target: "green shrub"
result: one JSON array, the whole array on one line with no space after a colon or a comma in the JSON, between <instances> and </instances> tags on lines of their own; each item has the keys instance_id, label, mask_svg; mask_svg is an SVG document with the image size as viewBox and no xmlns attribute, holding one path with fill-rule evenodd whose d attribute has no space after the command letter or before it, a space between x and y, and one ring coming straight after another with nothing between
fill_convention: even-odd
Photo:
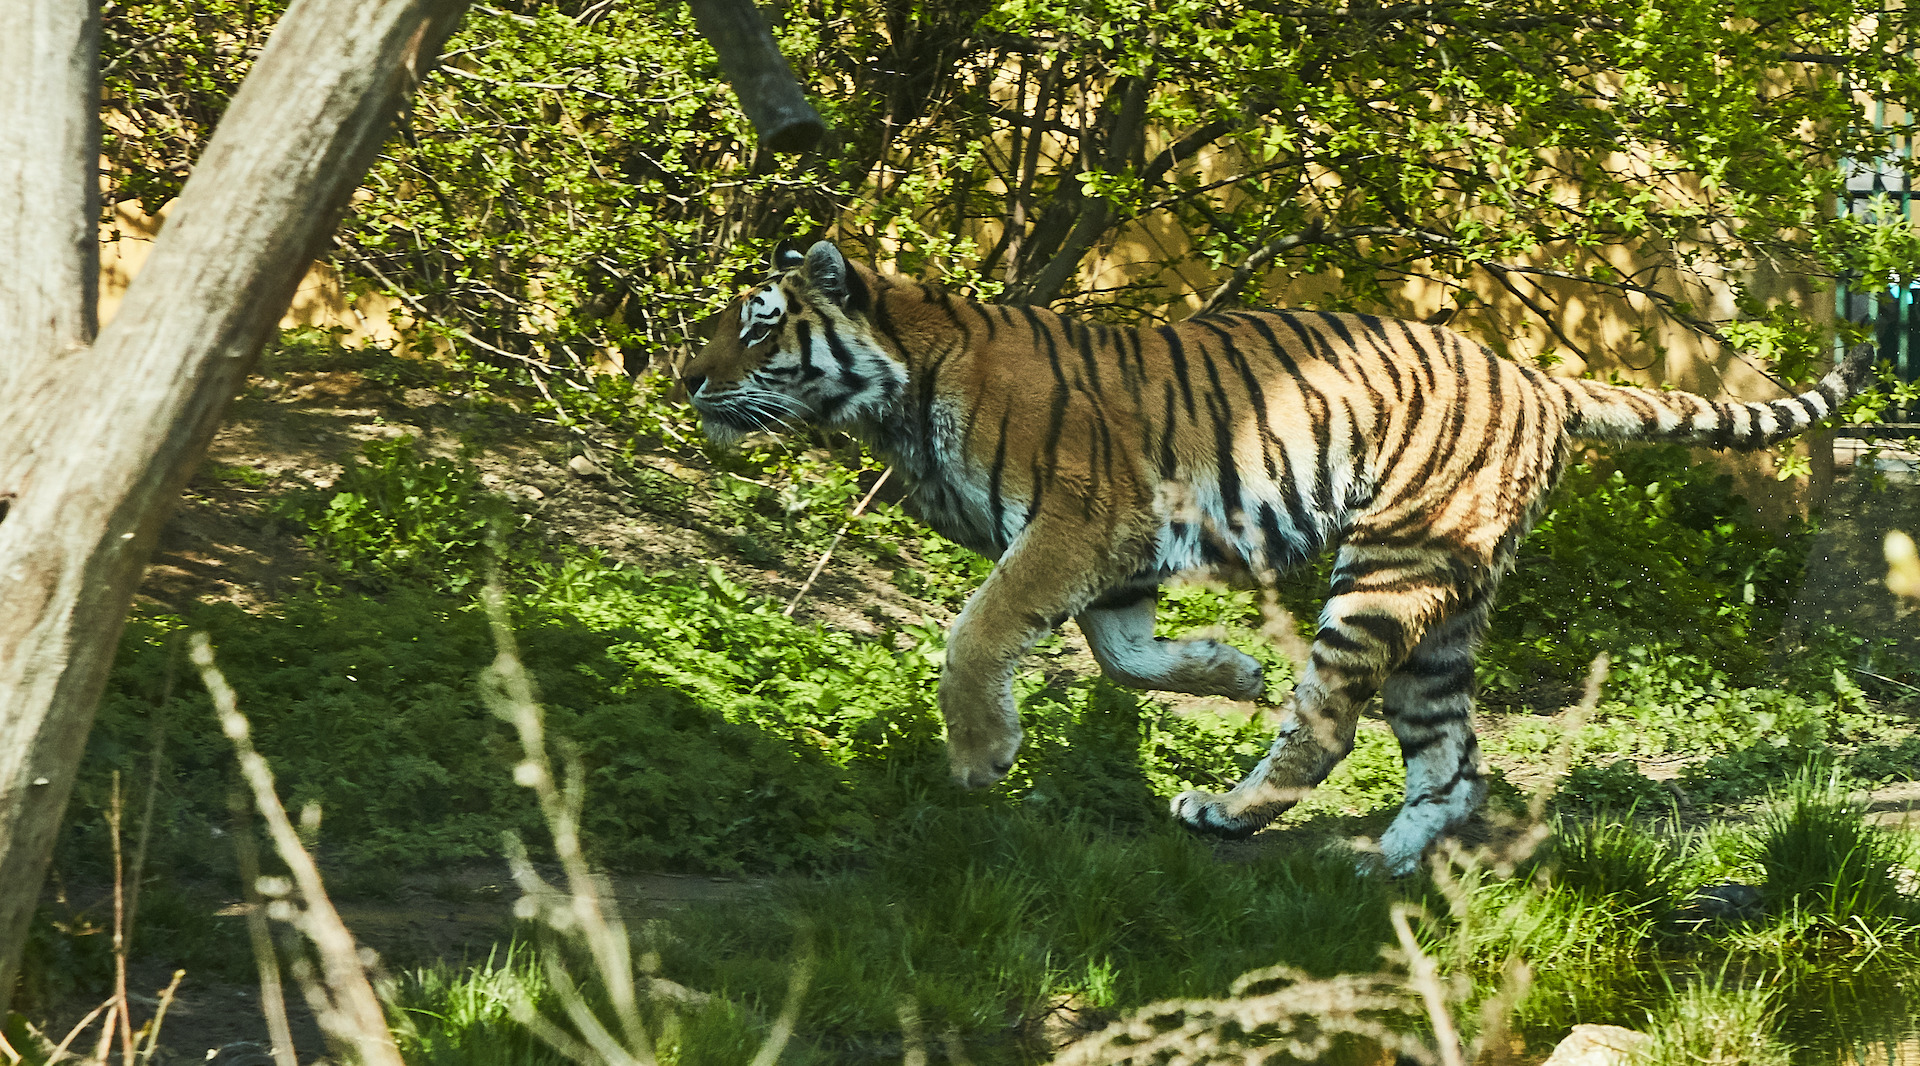
<instances>
[{"instance_id":1,"label":"green shrub","mask_svg":"<svg viewBox=\"0 0 1920 1066\"><path fill-rule=\"evenodd\" d=\"M372 590L406 583L420 583L456 592L473 582L480 573L489 541L505 536L513 509L505 498L480 488L478 472L467 458L422 458L412 437L368 440L359 456L348 459L339 478L329 489L297 494L281 501L276 512L308 527L313 544L341 574Z\"/></svg>"},{"instance_id":2,"label":"green shrub","mask_svg":"<svg viewBox=\"0 0 1920 1066\"><path fill-rule=\"evenodd\" d=\"M1674 446L1621 448L1604 463L1576 463L1550 499L1550 508L1523 544L1515 571L1503 584L1481 667L1481 680L1491 696L1507 699L1538 698L1540 677L1556 679L1559 693L1572 693L1593 657L1604 650L1617 655L1630 646L1668 646L1678 655L1697 658L1747 684L1765 667L1764 642L1777 630L1792 599L1809 538L1797 529L1777 536L1757 526L1731 488L1731 480L1708 464L1691 465L1686 450Z\"/></svg>"}]
</instances>

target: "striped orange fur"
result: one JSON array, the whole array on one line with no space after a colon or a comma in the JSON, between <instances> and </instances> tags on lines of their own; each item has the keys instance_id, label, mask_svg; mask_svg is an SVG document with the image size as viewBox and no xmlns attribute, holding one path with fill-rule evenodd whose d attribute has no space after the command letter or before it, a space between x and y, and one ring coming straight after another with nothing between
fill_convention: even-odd
<instances>
[{"instance_id":1,"label":"striped orange fur","mask_svg":"<svg viewBox=\"0 0 1920 1066\"><path fill-rule=\"evenodd\" d=\"M1122 328L1070 319L1037 308L972 303L935 286L877 274L824 242L776 258L777 276L738 299L718 317L716 336L682 372L691 398L715 440L805 422L853 432L912 483L908 507L944 535L998 562L952 626L939 693L955 781L976 788L1006 775L1023 736L1010 685L1018 661L1039 637L1073 616L1107 675L1130 686L1253 699L1264 690L1256 661L1218 642L1154 639L1156 589L1174 574L1227 567L1265 580L1331 546L1337 550L1328 602L1269 755L1230 793L1175 796L1172 813L1191 828L1229 836L1252 833L1295 802L1350 751L1360 709L1379 693L1408 768L1405 806L1380 842L1386 868L1409 871L1432 840L1477 808L1486 790L1471 721L1473 654L1498 583L1564 466L1572 439L1651 440L1751 449L1781 441L1831 413L1864 379L1872 354L1864 346L1809 393L1768 403L1717 403L1697 396L1548 376L1440 327L1361 315L1241 310L1158 327Z\"/></svg>"}]
</instances>

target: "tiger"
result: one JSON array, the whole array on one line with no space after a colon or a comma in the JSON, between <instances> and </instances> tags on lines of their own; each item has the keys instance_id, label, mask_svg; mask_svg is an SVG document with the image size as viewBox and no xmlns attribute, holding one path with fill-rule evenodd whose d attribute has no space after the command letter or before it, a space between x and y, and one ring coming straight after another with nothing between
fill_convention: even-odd
<instances>
[{"instance_id":1,"label":"tiger","mask_svg":"<svg viewBox=\"0 0 1920 1066\"><path fill-rule=\"evenodd\" d=\"M1715 402L1700 396L1549 375L1440 326L1362 314L1298 310L1228 310L1161 325L1118 327L1029 306L975 302L938 285L877 272L823 241L775 252L772 278L750 288L712 319L713 335L681 370L681 383L709 438L722 445L749 433L809 425L852 434L909 483L904 506L937 532L996 563L951 624L937 694L953 781L965 788L989 787L1009 774L1024 734L1011 685L1018 663L1040 638L1074 618L1103 674L1123 686L1254 701L1266 691L1261 664L1218 640L1154 637L1158 590L1175 575L1234 571L1270 588L1278 575L1332 548L1331 579L1304 666L1278 708L1278 730L1265 756L1228 792L1182 791L1169 804L1176 821L1205 835L1246 837L1294 805L1352 750L1360 713L1377 694L1405 765L1404 800L1371 859L1396 876L1415 870L1427 849L1481 806L1489 787L1472 720L1475 654L1498 585L1568 462L1573 440L1657 441L1753 450L1784 440L1831 414L1866 380L1873 352L1859 345L1809 392L1769 402Z\"/></svg>"}]
</instances>

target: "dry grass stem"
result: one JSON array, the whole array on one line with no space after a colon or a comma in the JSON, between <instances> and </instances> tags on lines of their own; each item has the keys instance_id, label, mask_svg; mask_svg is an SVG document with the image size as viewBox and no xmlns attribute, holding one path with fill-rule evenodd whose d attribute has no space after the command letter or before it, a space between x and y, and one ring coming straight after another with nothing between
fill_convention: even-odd
<instances>
[{"instance_id":1,"label":"dry grass stem","mask_svg":"<svg viewBox=\"0 0 1920 1066\"><path fill-rule=\"evenodd\" d=\"M1886 581L1887 587L1898 596L1908 600L1920 599L1920 553L1911 537L1903 531L1895 530L1887 534L1884 541L1884 555L1890 569Z\"/></svg>"},{"instance_id":2,"label":"dry grass stem","mask_svg":"<svg viewBox=\"0 0 1920 1066\"><path fill-rule=\"evenodd\" d=\"M278 799L271 770L251 744L249 723L238 709L235 694L216 665L211 644L203 632L191 636L191 658L209 692L222 728L237 752L240 769L280 857L293 877L291 886L258 884L262 895L279 896L269 908L271 914L289 922L307 938L319 956L320 970L316 976L305 965L295 965L295 973L322 1029L336 1053L363 1066L404 1066L386 1024L385 1014L367 973L371 957L365 958L326 894L322 877Z\"/></svg>"},{"instance_id":3,"label":"dry grass stem","mask_svg":"<svg viewBox=\"0 0 1920 1066\"><path fill-rule=\"evenodd\" d=\"M801 600L817 580L851 526L867 508L890 476L892 468L888 467L881 474L874 484L852 510L800 587L782 612L782 617L791 617Z\"/></svg>"},{"instance_id":4,"label":"dry grass stem","mask_svg":"<svg viewBox=\"0 0 1920 1066\"><path fill-rule=\"evenodd\" d=\"M928 1060L926 1042L917 1006L912 1000L903 998L898 1005L898 1014L902 1031L903 1049L902 1066L927 1066Z\"/></svg>"},{"instance_id":5,"label":"dry grass stem","mask_svg":"<svg viewBox=\"0 0 1920 1066\"><path fill-rule=\"evenodd\" d=\"M115 964L114 1007L111 1013L116 1016L124 1066L134 1066L135 1052L129 1008L130 1002L127 992L128 913L126 905L125 876L121 835L123 808L120 773L112 771L108 818L113 868L113 890L114 926L112 946ZM114 1028L110 1023L102 1033L102 1052L98 1057L104 1062Z\"/></svg>"},{"instance_id":6,"label":"dry grass stem","mask_svg":"<svg viewBox=\"0 0 1920 1066\"><path fill-rule=\"evenodd\" d=\"M139 1062L144 1065L151 1062L158 1048L159 1034L169 1008L185 975L185 970L177 969L173 972L168 986L159 993L155 1014L144 1030L144 1045L139 1056Z\"/></svg>"},{"instance_id":7,"label":"dry grass stem","mask_svg":"<svg viewBox=\"0 0 1920 1066\"><path fill-rule=\"evenodd\" d=\"M514 726L524 755L515 769L515 781L535 793L565 881L565 891L549 883L534 867L520 838L509 832L504 847L514 877L524 894L514 909L519 918L537 920L551 939L540 958L574 1033L554 1023L523 997L508 1003L514 1019L559 1053L586 1066L651 1066L656 1062L655 1047L643 1018L630 939L606 881L592 871L579 842L579 814L583 800L583 777L576 759L569 759L565 774L557 779L545 743L543 713L524 665L519 658L503 591L495 581L481 592L497 647L496 660L483 676L483 692L492 711ZM786 1003L751 1066L772 1066L790 1042L811 975L811 966L803 961L792 974ZM598 991L603 993L619 1033L609 1029L566 963L567 947L585 947ZM648 973L644 987L653 1000L695 1010L711 1001L711 996Z\"/></svg>"},{"instance_id":8,"label":"dry grass stem","mask_svg":"<svg viewBox=\"0 0 1920 1066\"><path fill-rule=\"evenodd\" d=\"M791 1039L798 1018L800 1007L811 979L812 965L810 956L803 956L803 960L796 965L790 978L788 996L765 1041L750 1066L773 1066Z\"/></svg>"},{"instance_id":9,"label":"dry grass stem","mask_svg":"<svg viewBox=\"0 0 1920 1066\"><path fill-rule=\"evenodd\" d=\"M1459 1034L1452 1017L1446 990L1439 977L1437 964L1421 948L1411 929L1408 915L1419 913L1418 909L1404 903L1394 903L1390 913L1390 920L1405 958L1409 974L1409 984L1420 996L1433 1029L1442 1066L1465 1066Z\"/></svg>"},{"instance_id":10,"label":"dry grass stem","mask_svg":"<svg viewBox=\"0 0 1920 1066\"><path fill-rule=\"evenodd\" d=\"M1163 1066L1204 1066L1217 1063L1257 1064L1285 1057L1300 1061L1317 1061L1331 1050L1336 1037L1345 1034L1369 1040L1383 1049L1424 1062L1433 1061L1433 1051L1407 1030L1421 1011L1418 1002L1409 996L1403 976L1391 973L1347 974L1317 980L1290 966L1274 966L1241 976L1224 999L1173 1000L1151 1005L1063 1050L1050 1066L1122 1066L1128 1064Z\"/></svg>"},{"instance_id":11,"label":"dry grass stem","mask_svg":"<svg viewBox=\"0 0 1920 1066\"><path fill-rule=\"evenodd\" d=\"M494 663L484 676L483 691L493 712L514 726L525 757L515 768L515 782L533 790L549 829L568 889L564 892L547 883L532 866L520 841L510 834L507 841L508 861L525 895L515 909L518 917L537 918L548 928L586 947L624 1039L614 1037L585 1003L557 951L544 952L545 964L570 1018L579 1029L579 1039L564 1035L524 1003L516 1006L516 1015L554 1049L577 1061L594 1062L580 1053L589 1050L606 1063L653 1064L653 1044L640 1013L629 936L602 880L592 872L579 843L578 816L582 787L578 771L570 772L564 788L556 782L545 746L543 715L516 646L502 589L493 582L482 593L498 651Z\"/></svg>"},{"instance_id":12,"label":"dry grass stem","mask_svg":"<svg viewBox=\"0 0 1920 1066\"><path fill-rule=\"evenodd\" d=\"M1296 617L1279 601L1277 592L1269 584L1264 591L1261 612L1263 621L1261 631L1262 637L1271 643L1292 662L1296 679L1305 677L1311 656L1311 646L1301 635Z\"/></svg>"},{"instance_id":13,"label":"dry grass stem","mask_svg":"<svg viewBox=\"0 0 1920 1066\"><path fill-rule=\"evenodd\" d=\"M245 919L259 978L262 1011L267 1023L272 1055L277 1066L298 1066L292 1040L278 958L268 923L266 902L259 891L260 876L257 849L248 818L245 798L236 791L229 798L234 827L235 848L245 904Z\"/></svg>"}]
</instances>

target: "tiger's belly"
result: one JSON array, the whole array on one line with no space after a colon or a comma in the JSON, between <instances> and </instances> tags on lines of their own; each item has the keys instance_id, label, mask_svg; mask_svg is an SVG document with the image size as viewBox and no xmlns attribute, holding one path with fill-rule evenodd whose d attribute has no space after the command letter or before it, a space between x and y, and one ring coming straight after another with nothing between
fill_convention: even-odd
<instances>
[{"instance_id":1,"label":"tiger's belly","mask_svg":"<svg viewBox=\"0 0 1920 1066\"><path fill-rule=\"evenodd\" d=\"M1314 556L1336 536L1346 517L1344 508L1316 507L1271 481L1238 480L1226 486L1216 477L1197 476L1162 482L1156 495L1155 509L1161 521L1153 569L1159 576L1226 569L1285 570Z\"/></svg>"}]
</instances>

